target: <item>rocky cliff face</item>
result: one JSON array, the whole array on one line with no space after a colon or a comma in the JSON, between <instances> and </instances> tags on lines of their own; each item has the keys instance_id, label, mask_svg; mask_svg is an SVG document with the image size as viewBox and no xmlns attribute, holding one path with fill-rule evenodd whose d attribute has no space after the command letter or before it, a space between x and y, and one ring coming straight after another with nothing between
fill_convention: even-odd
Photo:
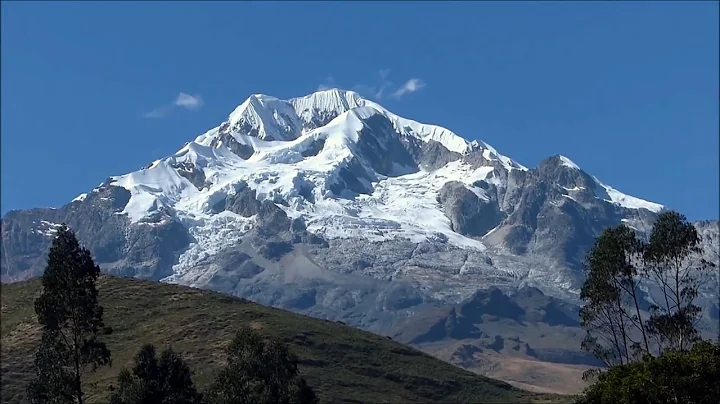
<instances>
[{"instance_id":1,"label":"rocky cliff face","mask_svg":"<svg viewBox=\"0 0 720 404\"><path fill-rule=\"evenodd\" d=\"M82 198L57 209L49 208L10 212L2 219L2 282L8 282L22 280L42 274L46 263L47 253L56 227L61 223L65 223L75 231L80 239L106 271L119 275L153 279L171 274L173 265L182 251L187 247L191 239L186 228L175 219L172 211L160 209L140 223L134 224L124 215L120 214L130 198L130 193L124 188L103 184Z\"/></svg>"}]
</instances>

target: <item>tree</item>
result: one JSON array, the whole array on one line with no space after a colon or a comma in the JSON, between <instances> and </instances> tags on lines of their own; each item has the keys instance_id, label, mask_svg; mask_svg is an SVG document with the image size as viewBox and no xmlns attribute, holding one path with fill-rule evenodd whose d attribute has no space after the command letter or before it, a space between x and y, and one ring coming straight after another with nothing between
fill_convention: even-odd
<instances>
[{"instance_id":1,"label":"tree","mask_svg":"<svg viewBox=\"0 0 720 404\"><path fill-rule=\"evenodd\" d=\"M581 324L587 332L582 348L592 353L607 366L622 365L670 350L687 350L699 339L697 325L701 309L694 304L701 281L713 264L701 258L702 252L697 231L681 214L669 211L660 214L647 241L639 239L631 228L623 225L605 230L598 239L586 258L586 280L581 289L581 297L587 304L580 310ZM644 311L641 307L642 298L639 286L642 281L659 287L661 305L653 304Z\"/></svg>"},{"instance_id":2,"label":"tree","mask_svg":"<svg viewBox=\"0 0 720 404\"><path fill-rule=\"evenodd\" d=\"M582 348L592 353L607 366L628 363L643 352L649 351L647 336L640 312L638 291L639 273L637 265L642 257L642 246L629 227L624 225L604 231L586 257L586 280L581 289L581 298L587 302L580 310L581 325L586 329L587 335L583 343Z\"/></svg>"},{"instance_id":3,"label":"tree","mask_svg":"<svg viewBox=\"0 0 720 404\"><path fill-rule=\"evenodd\" d=\"M57 230L48 255L48 263L42 278L42 293L35 301L35 311L42 330L41 344L36 354L35 364L36 376L28 386L27 392L30 403L76 403L80 404L84 402L83 387L84 375L95 370L100 366L111 364L111 352L99 338L100 335L109 333L112 329L104 327L103 316L103 308L99 305L96 281L101 271L93 261L89 251L81 246L72 231L63 224Z\"/></svg>"},{"instance_id":4,"label":"tree","mask_svg":"<svg viewBox=\"0 0 720 404\"><path fill-rule=\"evenodd\" d=\"M143 346L136 356L132 370L123 369L118 376L118 388L110 395L110 404L199 404L202 398L195 388L191 376L190 369L180 355L175 353L170 347L163 351L158 359L153 345L148 344Z\"/></svg>"},{"instance_id":5,"label":"tree","mask_svg":"<svg viewBox=\"0 0 720 404\"><path fill-rule=\"evenodd\" d=\"M248 327L244 327L238 332L228 348L228 364L218 375L206 394L208 404L314 404L318 402L314 392L299 375L297 367L297 359L289 351L286 345L278 341L266 339Z\"/></svg>"},{"instance_id":6,"label":"tree","mask_svg":"<svg viewBox=\"0 0 720 404\"><path fill-rule=\"evenodd\" d=\"M661 304L653 304L650 308L650 317L647 321L649 330L661 352L667 350L686 350L699 339L697 328L701 310L694 302L700 286L708 269L713 268L714 264L702 258L701 240L695 227L681 214L674 212L662 213L654 226L649 242L644 251L645 275L661 287L663 300Z\"/></svg>"}]
</instances>

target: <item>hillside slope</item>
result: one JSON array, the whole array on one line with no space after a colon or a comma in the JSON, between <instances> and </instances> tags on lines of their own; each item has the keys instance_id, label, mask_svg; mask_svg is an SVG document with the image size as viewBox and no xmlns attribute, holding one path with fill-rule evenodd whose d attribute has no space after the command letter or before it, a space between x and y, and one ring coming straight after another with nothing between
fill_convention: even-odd
<instances>
[{"instance_id":1,"label":"hillside slope","mask_svg":"<svg viewBox=\"0 0 720 404\"><path fill-rule=\"evenodd\" d=\"M98 282L107 325L113 326L114 332L107 340L113 356L113 367L102 369L91 377L98 387L89 389L89 402L102 402L120 369L131 362L133 356L144 342L163 346L170 345L185 357L194 373L194 379L201 389L207 386L224 360L224 348L240 325L248 324L264 334L284 339L299 357L301 373L316 390L322 402L524 402L548 399L512 387L502 382L472 374L388 339L334 322L314 319L282 310L270 308L222 294L173 285L107 276L102 276ZM33 355L40 333L33 311L33 301L41 289L39 280L2 286L2 402L22 403L25 384L32 375Z\"/></svg>"}]
</instances>

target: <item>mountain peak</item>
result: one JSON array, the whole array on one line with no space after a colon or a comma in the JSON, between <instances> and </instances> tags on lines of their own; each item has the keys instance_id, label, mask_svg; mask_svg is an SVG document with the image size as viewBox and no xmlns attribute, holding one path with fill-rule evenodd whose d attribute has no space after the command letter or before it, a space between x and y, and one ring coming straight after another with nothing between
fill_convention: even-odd
<instances>
[{"instance_id":1,"label":"mountain peak","mask_svg":"<svg viewBox=\"0 0 720 404\"><path fill-rule=\"evenodd\" d=\"M314 92L308 95L301 97L295 97L294 99L301 98L314 97L312 96L329 97L354 98L363 98L360 94L356 92L351 90L347 90L335 87L332 88L322 89Z\"/></svg>"},{"instance_id":2,"label":"mountain peak","mask_svg":"<svg viewBox=\"0 0 720 404\"><path fill-rule=\"evenodd\" d=\"M333 88L330 89L318 91L302 97L291 98L286 102L294 107L295 111L301 116L316 112L333 112L338 115L354 108L366 105L366 101L356 92Z\"/></svg>"},{"instance_id":3,"label":"mountain peak","mask_svg":"<svg viewBox=\"0 0 720 404\"><path fill-rule=\"evenodd\" d=\"M543 160L540 164L540 166L546 166L553 167L553 169L557 167L566 167L575 170L582 171L582 169L574 162L569 158L565 156L560 154L556 154Z\"/></svg>"},{"instance_id":4,"label":"mountain peak","mask_svg":"<svg viewBox=\"0 0 720 404\"><path fill-rule=\"evenodd\" d=\"M448 129L403 118L352 91L333 88L285 100L259 93L251 95L231 113L226 121L197 138L173 155L137 172L114 177L115 184L130 191L130 200L123 210L134 224L162 209L174 210L177 216L211 221L215 204L235 193L240 183L256 191L256 199L280 203L291 217L303 217L314 222L312 227L326 235L332 226L330 237L346 237L350 231L369 238L406 238L421 240L437 237L446 238L453 244L483 250L485 245L456 231L437 208L436 197L445 183L452 181L463 183L476 195L483 192L473 185L479 181L488 181L501 188L518 185L508 180L508 172L529 170L480 140L468 141ZM591 186L599 199L631 208L644 208L656 211L661 206L627 196L599 182ZM541 163L554 169L566 165L574 170L558 170L556 181L569 176L586 176L568 157L557 155ZM367 217L357 221L355 209L360 209ZM415 213L407 215L407 206L415 206ZM388 228L378 232L379 223L387 223ZM361 204L354 200L356 194L363 194Z\"/></svg>"},{"instance_id":5,"label":"mountain peak","mask_svg":"<svg viewBox=\"0 0 720 404\"><path fill-rule=\"evenodd\" d=\"M338 116L352 109L366 105L365 100L357 93L334 88L313 93L306 96L282 100L266 94L253 94L232 111L224 125L224 129L234 133L245 134L265 141L294 140L305 132L325 125Z\"/></svg>"},{"instance_id":6,"label":"mountain peak","mask_svg":"<svg viewBox=\"0 0 720 404\"><path fill-rule=\"evenodd\" d=\"M581 170L579 166L567 157L562 155L557 155L562 165L568 167L579 170Z\"/></svg>"}]
</instances>

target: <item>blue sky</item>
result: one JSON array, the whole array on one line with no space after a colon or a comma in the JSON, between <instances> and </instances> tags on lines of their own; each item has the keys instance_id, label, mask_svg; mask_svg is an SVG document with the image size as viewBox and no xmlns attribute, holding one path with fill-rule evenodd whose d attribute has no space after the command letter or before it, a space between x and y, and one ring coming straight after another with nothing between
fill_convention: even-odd
<instances>
[{"instance_id":1,"label":"blue sky","mask_svg":"<svg viewBox=\"0 0 720 404\"><path fill-rule=\"evenodd\" d=\"M381 87L380 104L400 115L423 122L442 125L469 139L481 139L526 166L533 167L548 155L565 154L588 172L625 193L660 203L694 218L718 218L718 90L718 4L714 2L576 2L464 2L442 3L420 2L289 2L265 4L254 2L117 2L2 2L1 108L2 118L2 210L61 205L113 175L124 174L177 150L186 142L219 123L252 92L287 98L308 94L325 85L359 89L367 97L376 98ZM398 98L392 96L413 78L415 86Z\"/></svg>"}]
</instances>

